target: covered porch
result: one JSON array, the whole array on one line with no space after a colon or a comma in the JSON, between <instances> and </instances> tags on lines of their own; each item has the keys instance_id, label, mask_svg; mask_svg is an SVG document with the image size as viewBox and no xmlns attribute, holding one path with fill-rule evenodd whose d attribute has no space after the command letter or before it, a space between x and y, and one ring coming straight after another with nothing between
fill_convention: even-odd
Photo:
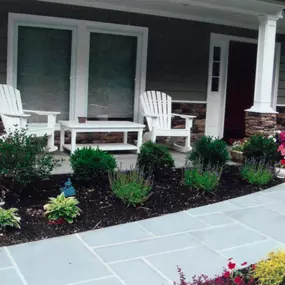
<instances>
[{"instance_id":1,"label":"covered porch","mask_svg":"<svg viewBox=\"0 0 285 285\"><path fill-rule=\"evenodd\" d=\"M61 111L60 120L77 120L77 117L86 117L90 120L130 120L141 122L139 95L146 90L159 90L172 96L174 112L186 113L197 116L192 131L194 137L204 134L221 137L236 135L249 135L259 130L269 131L278 124L285 126L282 113L285 105L285 49L283 48L285 28L285 21L282 17L284 5L278 2L266 1L209 1L175 0L155 1L102 1L43 0L31 2L15 1L18 5L5 0L1 12L1 50L0 83L7 83L20 89L24 104L32 109ZM115 138L100 136L96 140L115 140ZM235 65L234 58L244 65ZM174 127L181 123L175 120ZM35 124L40 123L34 119Z\"/></svg>"}]
</instances>

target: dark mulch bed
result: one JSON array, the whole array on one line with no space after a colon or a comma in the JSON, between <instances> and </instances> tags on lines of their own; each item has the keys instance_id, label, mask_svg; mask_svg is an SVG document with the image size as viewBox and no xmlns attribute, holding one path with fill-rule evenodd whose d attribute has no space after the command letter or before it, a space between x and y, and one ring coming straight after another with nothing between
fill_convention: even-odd
<instances>
[{"instance_id":1,"label":"dark mulch bed","mask_svg":"<svg viewBox=\"0 0 285 285\"><path fill-rule=\"evenodd\" d=\"M84 186L80 183L75 181L72 183L77 190L77 197L80 202L80 207L83 211L81 216L72 224L56 225L49 225L47 219L43 217L41 212L43 205L47 203L49 197L54 197L60 193L59 188L63 186L68 177L67 175L59 175L53 176L50 180L40 181L31 185L24 190L20 197L14 194L16 191L11 191L7 194L5 207L15 207L19 209L19 213L22 219L21 224L21 230L10 230L0 235L0 246L4 246L80 232L139 220L210 204L259 191L259 188L248 184L240 179L238 167L232 166L227 166L224 170L218 189L212 194L206 194L196 189L189 189L181 185L182 175L182 169L177 169L167 175L158 182L154 182L153 193L149 199L142 207L127 207L119 200L115 198L109 188L108 182L108 178L103 178L99 181L94 182L94 186ZM267 188L284 182L283 180L275 179Z\"/></svg>"}]
</instances>

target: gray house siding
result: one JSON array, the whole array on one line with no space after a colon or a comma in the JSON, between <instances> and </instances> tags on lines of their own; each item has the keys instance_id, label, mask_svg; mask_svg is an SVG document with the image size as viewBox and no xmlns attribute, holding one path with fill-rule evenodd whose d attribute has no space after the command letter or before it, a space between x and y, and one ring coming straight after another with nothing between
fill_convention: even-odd
<instances>
[{"instance_id":1,"label":"gray house siding","mask_svg":"<svg viewBox=\"0 0 285 285\"><path fill-rule=\"evenodd\" d=\"M211 33L220 33L238 36L256 38L258 32L249 30L218 25L162 17L90 8L84 7L29 1L22 1L10 0L1 3L0 16L0 83L6 83L7 34L8 16L8 12L30 14L95 21L147 27L149 28L148 60L147 65L147 89L152 89L164 91L170 94L174 100L195 100L202 101L206 100L208 69L209 45Z\"/></svg>"}]
</instances>

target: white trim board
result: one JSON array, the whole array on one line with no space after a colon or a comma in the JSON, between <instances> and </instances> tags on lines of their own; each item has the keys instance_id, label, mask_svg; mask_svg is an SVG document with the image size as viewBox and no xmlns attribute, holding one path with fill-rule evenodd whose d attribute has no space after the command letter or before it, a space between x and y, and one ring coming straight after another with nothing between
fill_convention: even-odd
<instances>
[{"instance_id":1,"label":"white trim board","mask_svg":"<svg viewBox=\"0 0 285 285\"><path fill-rule=\"evenodd\" d=\"M201 16L193 13L184 14L176 12L156 10L154 9L140 8L108 3L101 3L82 0L36 0L42 2L47 2L61 4L72 5L86 7L111 10L125 12L134 13L164 17L195 21L199 22L236 27L254 30L258 30L258 25L253 23L249 23L244 21L237 21L236 18L232 21L223 19L223 17L205 17L205 15ZM278 29L278 33L285 34L285 27L281 27ZM256 16L262 14L257 11L253 11L253 12L249 14ZM280 8L280 12L282 9L282 5L271 4L269 5ZM201 6L201 1L194 1L196 5ZM242 10L246 15L250 12L246 10ZM180 0L180 5L186 2L181 0ZM190 2L187 0L186 4L191 4L192 1ZM178 0L172 0L172 2L176 2ZM211 5L209 6L213 7L216 5ZM258 0L256 3L258 4ZM235 10L237 14L238 12Z\"/></svg>"},{"instance_id":2,"label":"white trim board","mask_svg":"<svg viewBox=\"0 0 285 285\"><path fill-rule=\"evenodd\" d=\"M240 42L244 42L256 44L258 43L257 39L233 36L221 34L211 33L209 56L207 100L206 123L206 127L205 131L206 135L210 135L216 137L223 137L224 130L225 112L227 89L228 65L229 49L229 45L231 41ZM220 47L221 49L220 73L219 80L219 89L217 93L211 90L212 81L213 53L213 47ZM273 107L276 108L276 104L278 92L279 74L280 59L281 49L281 43L276 42L275 68L272 92L272 99Z\"/></svg>"},{"instance_id":3,"label":"white trim board","mask_svg":"<svg viewBox=\"0 0 285 285\"><path fill-rule=\"evenodd\" d=\"M28 26L59 29L64 29L72 31L72 55L71 64L70 87L70 112L69 119L73 120L80 116L87 116L88 97L89 54L90 32L96 32L137 37L137 46L136 69L134 97L134 121L140 121L140 109L139 96L145 91L146 83L147 56L148 36L148 28L143 27L97 22L61 18L9 13L8 28L7 66L7 84L17 87L17 66L18 26Z\"/></svg>"}]
</instances>

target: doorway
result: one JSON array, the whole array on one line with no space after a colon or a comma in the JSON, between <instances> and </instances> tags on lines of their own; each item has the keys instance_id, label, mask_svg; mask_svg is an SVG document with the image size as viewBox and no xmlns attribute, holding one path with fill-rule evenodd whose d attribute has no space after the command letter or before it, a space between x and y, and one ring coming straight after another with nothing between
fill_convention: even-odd
<instances>
[{"instance_id":1,"label":"doorway","mask_svg":"<svg viewBox=\"0 0 285 285\"><path fill-rule=\"evenodd\" d=\"M224 140L235 139L240 139L244 137L245 133L245 110L250 108L253 104L254 99L255 79L257 52L257 44L251 43L230 41L229 46L228 69L225 113L224 130Z\"/></svg>"}]
</instances>

